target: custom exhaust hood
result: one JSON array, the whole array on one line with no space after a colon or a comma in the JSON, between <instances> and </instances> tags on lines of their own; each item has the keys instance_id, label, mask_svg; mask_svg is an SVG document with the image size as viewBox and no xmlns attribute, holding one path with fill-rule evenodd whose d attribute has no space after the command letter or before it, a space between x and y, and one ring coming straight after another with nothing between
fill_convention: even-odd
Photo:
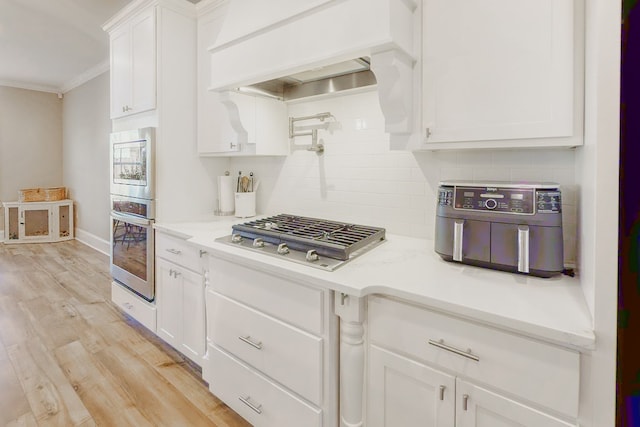
<instances>
[{"instance_id":1,"label":"custom exhaust hood","mask_svg":"<svg viewBox=\"0 0 640 427\"><path fill-rule=\"evenodd\" d=\"M209 90L220 92L233 117L238 117L237 104L234 108L227 93L242 92L288 101L376 85L387 132L393 134L409 134L412 130L413 80L414 52L413 48L415 0L270 0L231 0L221 5L222 24L214 44L209 47L211 58L211 77Z\"/></svg>"}]
</instances>

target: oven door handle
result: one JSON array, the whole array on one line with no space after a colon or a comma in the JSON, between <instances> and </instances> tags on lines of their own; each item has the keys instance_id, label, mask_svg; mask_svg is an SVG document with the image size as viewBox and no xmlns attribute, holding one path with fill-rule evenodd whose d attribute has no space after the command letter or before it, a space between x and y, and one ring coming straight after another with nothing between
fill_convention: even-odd
<instances>
[{"instance_id":1,"label":"oven door handle","mask_svg":"<svg viewBox=\"0 0 640 427\"><path fill-rule=\"evenodd\" d=\"M144 227L148 227L152 224L153 220L146 219L133 216L129 215L125 215L116 211L111 211L111 217L118 220L135 225Z\"/></svg>"}]
</instances>

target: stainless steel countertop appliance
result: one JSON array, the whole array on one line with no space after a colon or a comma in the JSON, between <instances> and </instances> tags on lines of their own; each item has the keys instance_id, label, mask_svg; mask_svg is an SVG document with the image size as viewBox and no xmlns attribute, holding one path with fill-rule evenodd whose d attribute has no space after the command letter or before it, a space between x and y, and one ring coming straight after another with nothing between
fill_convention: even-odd
<instances>
[{"instance_id":1,"label":"stainless steel countertop appliance","mask_svg":"<svg viewBox=\"0 0 640 427\"><path fill-rule=\"evenodd\" d=\"M343 223L321 219L285 214L277 215L232 226L232 234L215 240L220 242L322 269L332 271L352 259L361 255L384 241L386 229L355 224Z\"/></svg>"},{"instance_id":2,"label":"stainless steel countertop appliance","mask_svg":"<svg viewBox=\"0 0 640 427\"><path fill-rule=\"evenodd\" d=\"M543 277L549 277L563 272L563 244L561 192L557 183L540 182L534 183L517 183L497 181L475 182L453 180L441 182L438 191L435 238L435 250L444 260Z\"/></svg>"}]
</instances>

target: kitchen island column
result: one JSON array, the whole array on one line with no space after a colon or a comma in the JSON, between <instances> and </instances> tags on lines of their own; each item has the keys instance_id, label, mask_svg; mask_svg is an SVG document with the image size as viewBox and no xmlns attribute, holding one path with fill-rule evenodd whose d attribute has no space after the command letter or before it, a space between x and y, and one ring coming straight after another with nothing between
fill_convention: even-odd
<instances>
[{"instance_id":1,"label":"kitchen island column","mask_svg":"<svg viewBox=\"0 0 640 427\"><path fill-rule=\"evenodd\" d=\"M363 402L365 358L365 346L363 321L365 317L365 310L364 299L342 293L335 292L335 314L340 317L340 427L363 427Z\"/></svg>"}]
</instances>

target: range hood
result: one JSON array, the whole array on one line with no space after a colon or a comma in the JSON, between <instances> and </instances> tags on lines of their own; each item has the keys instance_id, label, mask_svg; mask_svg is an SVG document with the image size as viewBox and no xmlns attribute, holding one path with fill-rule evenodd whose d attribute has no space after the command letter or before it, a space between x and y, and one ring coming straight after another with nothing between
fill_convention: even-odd
<instances>
[{"instance_id":1,"label":"range hood","mask_svg":"<svg viewBox=\"0 0 640 427\"><path fill-rule=\"evenodd\" d=\"M387 132L394 134L409 134L412 130L414 39L414 24L415 0L269 0L231 0L221 5L222 25L213 45L208 48L211 55L211 71L210 90L218 92L242 92L273 97L286 101L376 85Z\"/></svg>"},{"instance_id":2,"label":"range hood","mask_svg":"<svg viewBox=\"0 0 640 427\"><path fill-rule=\"evenodd\" d=\"M289 101L362 88L375 85L376 81L375 75L370 69L370 58L358 58L293 74L280 78L247 86L243 86L236 88L240 92L272 97L282 101Z\"/></svg>"}]
</instances>

